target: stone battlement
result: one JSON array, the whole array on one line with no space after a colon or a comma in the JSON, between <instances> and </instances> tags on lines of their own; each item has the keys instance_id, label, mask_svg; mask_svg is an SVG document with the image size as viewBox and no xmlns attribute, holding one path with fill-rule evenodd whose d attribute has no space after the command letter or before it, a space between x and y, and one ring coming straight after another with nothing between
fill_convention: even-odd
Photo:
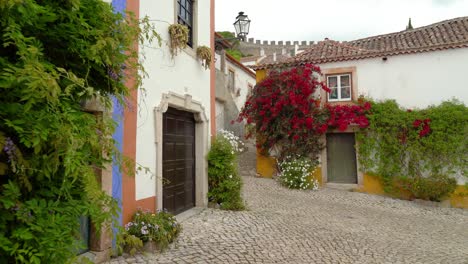
<instances>
[{"instance_id":1,"label":"stone battlement","mask_svg":"<svg viewBox=\"0 0 468 264\"><path fill-rule=\"evenodd\" d=\"M243 53L247 55L253 55L255 56L262 55L283 54L288 53L286 54L294 55L296 50L300 50L307 49L311 45L315 44L315 41L285 41L263 40L256 40L253 38L249 38L245 41L241 41L239 44L239 50Z\"/></svg>"},{"instance_id":2,"label":"stone battlement","mask_svg":"<svg viewBox=\"0 0 468 264\"><path fill-rule=\"evenodd\" d=\"M315 41L289 41L261 40L256 40L253 38L248 38L247 41L244 41L241 43L246 44L251 44L265 46L286 46L288 47L297 45L300 46L307 46L315 44Z\"/></svg>"}]
</instances>

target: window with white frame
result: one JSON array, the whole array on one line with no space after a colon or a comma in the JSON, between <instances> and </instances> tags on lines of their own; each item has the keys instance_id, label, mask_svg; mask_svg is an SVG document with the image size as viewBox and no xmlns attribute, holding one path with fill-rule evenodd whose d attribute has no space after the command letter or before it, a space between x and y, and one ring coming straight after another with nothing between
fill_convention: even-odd
<instances>
[{"instance_id":1,"label":"window with white frame","mask_svg":"<svg viewBox=\"0 0 468 264\"><path fill-rule=\"evenodd\" d=\"M335 101L350 101L352 98L351 75L352 74L340 74L338 75L331 75L327 76L327 85L330 90L331 90L329 94L328 95L328 101L332 102Z\"/></svg>"}]
</instances>

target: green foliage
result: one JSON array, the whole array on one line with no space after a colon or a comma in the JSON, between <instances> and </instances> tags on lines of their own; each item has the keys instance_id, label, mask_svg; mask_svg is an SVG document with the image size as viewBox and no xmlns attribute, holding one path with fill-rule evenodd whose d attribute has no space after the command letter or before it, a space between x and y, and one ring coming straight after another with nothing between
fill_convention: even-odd
<instances>
[{"instance_id":1,"label":"green foliage","mask_svg":"<svg viewBox=\"0 0 468 264\"><path fill-rule=\"evenodd\" d=\"M209 187L208 198L210 202L216 203L221 205L221 209L230 210L244 210L245 206L241 196L242 180L238 174L235 162L236 160L236 152L227 138L220 134L213 141L208 156L208 181Z\"/></svg>"},{"instance_id":2,"label":"green foliage","mask_svg":"<svg viewBox=\"0 0 468 264\"><path fill-rule=\"evenodd\" d=\"M241 51L234 49L227 49L226 52L228 54L235 58L237 61L241 61L239 60L243 57L245 57Z\"/></svg>"},{"instance_id":3,"label":"green foliage","mask_svg":"<svg viewBox=\"0 0 468 264\"><path fill-rule=\"evenodd\" d=\"M429 177L397 177L393 182L393 188L403 190L411 193L412 198L435 201L439 201L453 193L457 185L457 181L453 178L451 178L445 175L433 175Z\"/></svg>"},{"instance_id":4,"label":"green foliage","mask_svg":"<svg viewBox=\"0 0 468 264\"><path fill-rule=\"evenodd\" d=\"M237 48L240 42L238 39L236 39L235 33L227 31L221 31L216 33L220 34L223 38L228 39L225 41L227 41L235 48Z\"/></svg>"},{"instance_id":5,"label":"green foliage","mask_svg":"<svg viewBox=\"0 0 468 264\"><path fill-rule=\"evenodd\" d=\"M0 242L0 263L68 263L82 246L79 240L79 216L89 216L96 227L108 228L117 213L118 207L114 199L102 191L97 181L95 172L108 166L113 156L119 155L112 138L115 123L110 116L83 112L80 103L89 98L98 98L104 107L110 111L113 96L123 103L130 90L138 87L143 76L136 75L136 87L126 87L124 69L129 69L129 73L144 72L137 53L132 48L136 41L151 40L156 36L152 26L145 19L140 29L139 21L129 16L125 20L122 14L115 14L110 5L100 0L77 0L67 1L45 0L40 1L30 0L16 1L0 1L0 119Z\"/></svg>"},{"instance_id":6,"label":"green foliage","mask_svg":"<svg viewBox=\"0 0 468 264\"><path fill-rule=\"evenodd\" d=\"M177 238L180 233L182 228L173 215L165 211L159 211L154 213L147 211L138 210L135 214L132 221L128 223L125 227L126 232L130 235L132 235L144 242L151 241L156 242L161 250L165 249L165 248ZM129 244L125 245L129 247Z\"/></svg>"},{"instance_id":7,"label":"green foliage","mask_svg":"<svg viewBox=\"0 0 468 264\"><path fill-rule=\"evenodd\" d=\"M444 102L437 106L431 106L425 109L406 110L401 108L394 100L385 101L372 103L372 114L367 115L371 126L357 133L359 156L360 163L363 170L368 173L381 176L387 192L395 192L393 179L397 177L403 178L406 185L413 186L406 188L413 192L415 196L421 196L430 199L439 199L441 194L445 195L445 190L452 190L446 186L451 185L447 177L453 177L457 175L467 176L468 133L468 110L466 106L458 101L450 101ZM431 190L440 193L440 195L432 195L420 194L415 188L426 189L427 185L441 190ZM433 179L439 179L445 186L436 187L438 182ZM427 127L420 125L423 121L427 123ZM422 192L428 193L430 191L426 190Z\"/></svg>"},{"instance_id":8,"label":"green foliage","mask_svg":"<svg viewBox=\"0 0 468 264\"><path fill-rule=\"evenodd\" d=\"M122 255L123 251L127 252L132 256L141 251L143 247L143 241L138 237L134 235L132 235L125 231L125 232L122 233L122 239L119 243L119 250L118 255Z\"/></svg>"},{"instance_id":9,"label":"green foliage","mask_svg":"<svg viewBox=\"0 0 468 264\"><path fill-rule=\"evenodd\" d=\"M280 172L279 179L282 185L292 189L300 189L304 190L309 189L318 190L318 181L310 176L315 170L319 162L315 160L312 162L310 158L302 157L292 158L288 156L285 160L279 163Z\"/></svg>"},{"instance_id":10,"label":"green foliage","mask_svg":"<svg viewBox=\"0 0 468 264\"><path fill-rule=\"evenodd\" d=\"M236 37L234 33L227 31L222 31L220 32L216 32L219 34L224 38L225 38L227 42L229 42L232 46L232 48L228 49L226 49L226 53L230 55L236 59L236 60L240 61L241 58L251 56L250 54L248 55L243 54L239 49L240 41L237 39L234 38Z\"/></svg>"}]
</instances>

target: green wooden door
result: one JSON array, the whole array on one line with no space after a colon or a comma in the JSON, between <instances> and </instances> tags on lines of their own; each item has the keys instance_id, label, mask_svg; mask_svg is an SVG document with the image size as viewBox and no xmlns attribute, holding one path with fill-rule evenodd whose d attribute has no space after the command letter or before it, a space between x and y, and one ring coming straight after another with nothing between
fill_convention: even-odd
<instances>
[{"instance_id":1,"label":"green wooden door","mask_svg":"<svg viewBox=\"0 0 468 264\"><path fill-rule=\"evenodd\" d=\"M357 183L356 155L355 148L355 138L353 133L331 133L327 135L327 174L328 182L339 183Z\"/></svg>"}]
</instances>

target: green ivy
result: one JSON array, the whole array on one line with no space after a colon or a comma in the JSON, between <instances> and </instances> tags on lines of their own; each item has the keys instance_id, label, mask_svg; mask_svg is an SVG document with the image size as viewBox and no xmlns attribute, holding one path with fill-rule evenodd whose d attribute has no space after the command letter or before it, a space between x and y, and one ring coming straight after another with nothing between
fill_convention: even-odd
<instances>
[{"instance_id":1,"label":"green ivy","mask_svg":"<svg viewBox=\"0 0 468 264\"><path fill-rule=\"evenodd\" d=\"M137 88L143 76L136 75L136 87L126 87L124 70L144 72L137 53L131 49L136 41L152 40L157 36L146 18L141 21L114 13L110 5L100 0L2 0L0 6L0 211L0 263L66 263L71 261L81 246L78 233L80 216L89 216L96 228L109 228L111 220L117 216L118 208L116 201L101 190L95 172L110 165L111 158L119 155L112 137L116 125L109 114L97 115L83 111L81 105L86 99L98 98L107 111L111 111L112 98L117 98L122 104L129 90Z\"/></svg>"},{"instance_id":2,"label":"green ivy","mask_svg":"<svg viewBox=\"0 0 468 264\"><path fill-rule=\"evenodd\" d=\"M468 130L468 108L462 103L455 100L444 102L436 106L430 106L424 109L404 109L392 100L377 102L372 102L372 113L368 115L370 126L357 133L359 160L364 172L381 177L385 190L390 193L395 193L398 188L397 182L404 178L406 183L411 182L413 186L426 186L431 183L421 181L437 182L437 179L443 179L445 184L454 185L451 179L458 175L467 176ZM421 133L421 119L428 123L428 133ZM428 197L424 194L417 194L416 190L407 189L417 197ZM449 187L447 192L443 195L453 192L453 188ZM433 184L433 188L437 188L440 184ZM441 197L431 197L435 201Z\"/></svg>"}]
</instances>

